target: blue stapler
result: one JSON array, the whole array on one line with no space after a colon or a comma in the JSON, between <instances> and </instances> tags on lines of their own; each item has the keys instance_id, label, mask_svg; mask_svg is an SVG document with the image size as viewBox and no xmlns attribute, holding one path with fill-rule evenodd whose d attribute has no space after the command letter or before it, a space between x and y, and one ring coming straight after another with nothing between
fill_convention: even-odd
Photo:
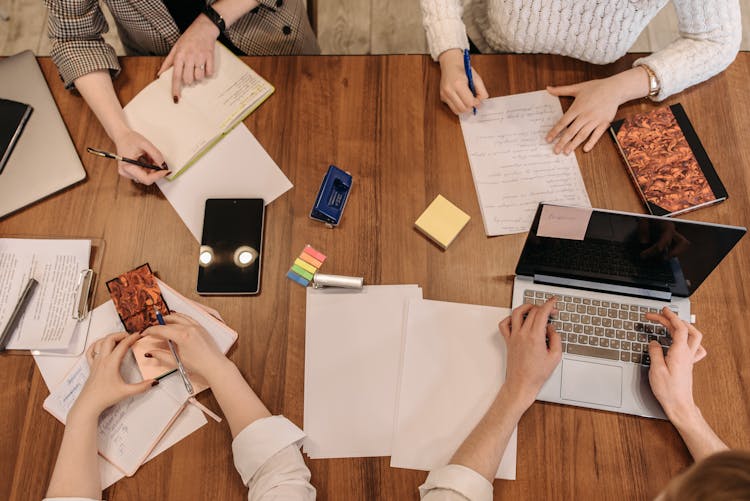
<instances>
[{"instance_id":1,"label":"blue stapler","mask_svg":"<svg viewBox=\"0 0 750 501\"><path fill-rule=\"evenodd\" d=\"M314 205L310 214L310 218L323 222L330 227L338 226L351 189L352 181L352 177L349 173L344 171L333 165L330 165L319 190Z\"/></svg>"}]
</instances>

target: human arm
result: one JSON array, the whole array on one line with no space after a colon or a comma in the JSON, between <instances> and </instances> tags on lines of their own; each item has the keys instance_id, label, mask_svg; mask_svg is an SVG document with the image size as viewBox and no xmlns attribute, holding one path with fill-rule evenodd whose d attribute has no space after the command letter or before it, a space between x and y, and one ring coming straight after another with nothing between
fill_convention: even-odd
<instances>
[{"instance_id":1,"label":"human arm","mask_svg":"<svg viewBox=\"0 0 750 501\"><path fill-rule=\"evenodd\" d=\"M170 172L160 151L149 141L141 135L130 128L121 105L115 93L110 75L106 71L98 70L77 78L75 82L77 88L101 123L107 134L114 142L118 154L125 157L137 159L142 156L146 157L149 162L164 167L163 171L154 171L124 162L118 162L118 173L127 178L135 180L143 184L150 185L158 179L167 176Z\"/></svg>"},{"instance_id":2,"label":"human arm","mask_svg":"<svg viewBox=\"0 0 750 501\"><path fill-rule=\"evenodd\" d=\"M462 19L463 8L460 0L421 0L421 10L429 48L433 59L439 62L441 70L440 95L441 100L447 104L454 113L459 114L478 106L482 100L488 97L487 91L480 75L472 68L473 77L477 96L473 96L468 86L468 80L465 72L462 52L470 47Z\"/></svg>"},{"instance_id":3,"label":"human arm","mask_svg":"<svg viewBox=\"0 0 750 501\"><path fill-rule=\"evenodd\" d=\"M506 380L487 412L453 455L448 466L431 472L420 491L424 500L431 501L447 499L492 499L492 483L509 440L521 417L534 401L540 389L560 361L562 354L561 340L553 325L547 322L555 307L556 299L552 298L542 306L524 305L515 309L510 316L500 322L499 328L507 346ZM484 483L478 478L477 474L484 478Z\"/></svg>"},{"instance_id":4,"label":"human arm","mask_svg":"<svg viewBox=\"0 0 750 501\"><path fill-rule=\"evenodd\" d=\"M652 340L649 345L649 353L651 360L649 379L652 390L668 417L680 434L696 462L716 452L728 449L727 445L718 437L702 415L693 398L692 385L692 373L694 364L706 357L706 351L701 344L702 334L693 325L681 320L669 309L665 307L660 314L648 314L646 318L660 323L669 330L672 340L672 344L664 357L660 344Z\"/></svg>"},{"instance_id":5,"label":"human arm","mask_svg":"<svg viewBox=\"0 0 750 501\"><path fill-rule=\"evenodd\" d=\"M642 66L647 66L654 74L659 85L659 92L651 98L660 101L691 86L706 80L724 70L736 57L741 39L741 20L738 0L674 0L681 36L665 48L646 57L638 59L633 63L633 68L604 79L557 87L548 87L549 92L557 96L571 96L575 98L571 106L551 130L547 137L548 142L556 141L555 152L569 154L585 141L584 152L590 151L612 121L619 106L628 101L648 96L650 92L648 74Z\"/></svg>"},{"instance_id":6,"label":"human arm","mask_svg":"<svg viewBox=\"0 0 750 501\"><path fill-rule=\"evenodd\" d=\"M299 451L299 445L304 436L303 432L283 416L273 416L245 380L237 367L222 354L209 334L193 318L175 312L164 318L167 325L150 327L143 333L162 339L170 339L175 343L181 359L189 372L202 376L209 384L228 422L234 440L232 446L235 465L249 491L248 498L252 500L286 496L290 499L315 499L315 490L310 483L310 473Z\"/></svg>"},{"instance_id":7,"label":"human arm","mask_svg":"<svg viewBox=\"0 0 750 501\"><path fill-rule=\"evenodd\" d=\"M214 70L214 57L215 43L220 34L219 28L202 12L180 37L171 50L158 71L158 75L174 66L172 77L172 93L175 104L180 100L182 85L190 85L207 77L212 77ZM218 0L210 5L222 18L227 29L237 20L262 3L274 8L276 4L266 0Z\"/></svg>"},{"instance_id":8,"label":"human arm","mask_svg":"<svg viewBox=\"0 0 750 501\"><path fill-rule=\"evenodd\" d=\"M135 384L125 383L120 373L120 367L125 356L132 345L141 336L137 334L115 333L97 341L91 345L86 354L90 369L89 377L67 416L63 438L46 496L50 498L57 497L77 497L95 499L101 499L101 489L97 448L97 429L99 416L103 411L121 400L146 391L156 382L151 379Z\"/></svg>"}]
</instances>

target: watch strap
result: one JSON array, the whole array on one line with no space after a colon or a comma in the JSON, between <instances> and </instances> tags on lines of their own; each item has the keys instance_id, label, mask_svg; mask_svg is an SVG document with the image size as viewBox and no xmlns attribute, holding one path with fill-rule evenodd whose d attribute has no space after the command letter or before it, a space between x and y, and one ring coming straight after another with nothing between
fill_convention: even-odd
<instances>
[{"instance_id":1,"label":"watch strap","mask_svg":"<svg viewBox=\"0 0 750 501\"><path fill-rule=\"evenodd\" d=\"M224 33L226 29L226 25L224 20L220 14L210 5L206 4L203 10L203 14L205 14L217 27L219 29L220 33Z\"/></svg>"}]
</instances>

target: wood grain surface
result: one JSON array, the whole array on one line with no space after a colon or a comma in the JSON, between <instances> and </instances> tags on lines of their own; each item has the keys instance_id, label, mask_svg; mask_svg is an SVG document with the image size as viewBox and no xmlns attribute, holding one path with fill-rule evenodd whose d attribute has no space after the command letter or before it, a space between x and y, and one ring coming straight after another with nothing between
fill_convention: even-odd
<instances>
[{"instance_id":1,"label":"wood grain surface","mask_svg":"<svg viewBox=\"0 0 750 501\"><path fill-rule=\"evenodd\" d=\"M300 426L303 419L305 291L283 276L306 242L327 254L325 272L364 277L367 284L418 283L428 299L501 306L510 306L513 272L525 235L486 238L458 120L439 100L439 69L427 56L247 57L249 65L275 85L276 93L244 121L294 184L294 188L267 207L262 292L258 297L197 297L195 290L198 244L156 187L145 188L119 177L112 162L85 154L86 145L110 150L114 147L82 99L64 90L51 61L39 60L88 174L87 180L1 221L0 235L95 237L107 241L95 304L108 300L104 281L145 262L177 290L219 310L241 337L229 355L273 413L283 413ZM669 422L538 402L531 407L519 424L517 481L495 481L495 499L651 499L677 473L691 463L688 451ZM745 283L750 267L750 240L745 237L693 297L693 307L709 356L695 368L695 399L720 436L734 447L750 448L750 338L745 331L750 290ZM730 194L729 201L688 215L690 219L747 226L750 221L750 147L746 138L750 125L750 54L742 54L726 72L665 102L682 102ZM64 428L41 407L48 392L31 357L1 355L0 360L0 490L0 499L29 500L43 497ZM246 491L234 469L227 425L210 423L105 492L106 500L246 500ZM389 458L308 460L320 500L416 500L426 472L389 468ZM597 67L562 57L503 55L473 58L493 97L604 76L629 67L635 55L608 66ZM644 212L610 137L603 137L590 154L576 153L593 206L620 210ZM353 173L354 187L340 227L331 231L307 217L323 174L331 162ZM447 251L440 250L412 227L416 217L439 192L469 214L472 220ZM160 65L160 58L126 58L115 88L124 103L150 82ZM623 106L617 117L653 108L651 102L639 101ZM213 409L219 409L209 391L200 400Z\"/></svg>"}]
</instances>

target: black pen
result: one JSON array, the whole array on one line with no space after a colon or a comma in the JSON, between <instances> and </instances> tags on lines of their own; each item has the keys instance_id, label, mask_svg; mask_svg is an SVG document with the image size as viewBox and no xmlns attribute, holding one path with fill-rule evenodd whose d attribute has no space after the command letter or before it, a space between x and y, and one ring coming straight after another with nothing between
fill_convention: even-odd
<instances>
[{"instance_id":1,"label":"black pen","mask_svg":"<svg viewBox=\"0 0 750 501\"><path fill-rule=\"evenodd\" d=\"M9 318L8 322L3 330L2 335L0 335L0 351L4 351L8 341L15 328L18 321L23 314L33 293L38 281L30 277L24 289L21 294L17 303Z\"/></svg>"},{"instance_id":2,"label":"black pen","mask_svg":"<svg viewBox=\"0 0 750 501\"><path fill-rule=\"evenodd\" d=\"M138 160L127 158L116 154L93 148L87 147L86 149L88 153L95 155L128 163L149 169L159 171L167 169L166 164L162 167L152 164Z\"/></svg>"}]
</instances>

